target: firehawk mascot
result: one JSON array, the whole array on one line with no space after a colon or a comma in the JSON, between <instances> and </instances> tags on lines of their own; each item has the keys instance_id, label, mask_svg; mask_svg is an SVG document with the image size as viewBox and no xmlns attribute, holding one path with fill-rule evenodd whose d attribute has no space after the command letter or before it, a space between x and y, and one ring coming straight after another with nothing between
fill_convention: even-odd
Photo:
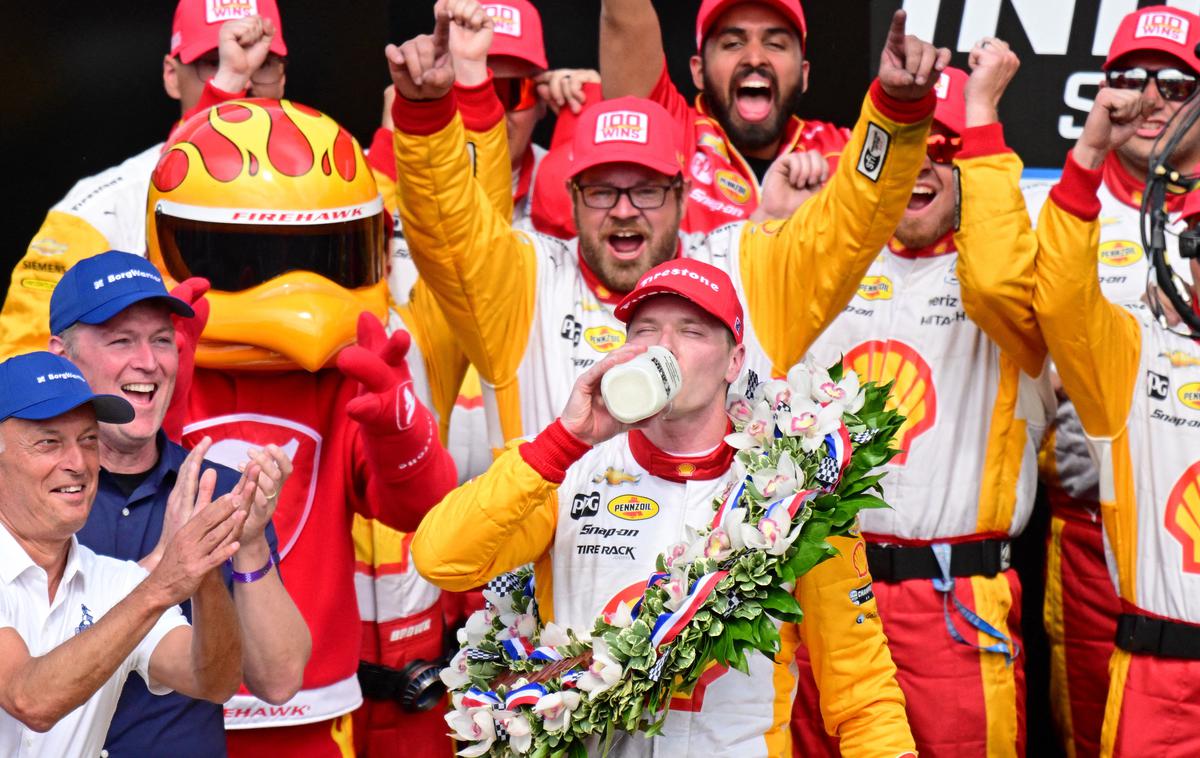
<instances>
[{"instance_id":1,"label":"firehawk mascot","mask_svg":"<svg viewBox=\"0 0 1200 758\"><path fill-rule=\"evenodd\" d=\"M295 470L274 516L287 584L312 633L314 650L299 695L278 707L242 692L225 705L230 755L345 756L427 755L450 754L439 710L406 714L396 701L422 679L396 671L418 660L434 661L441 655L443 626L440 594L411 571L407 533L455 482L454 464L439 442L438 423L416 394L430 404L452 403L461 377L430 360L452 336L436 308L422 308L419 290L401 312L390 308L387 278L387 220L376 186L357 142L329 116L289 101L247 100L217 106L182 125L155 168L149 192L148 251L150 259L174 282L197 276L211 281L209 321L195 347L195 374L183 405L185 445L210 435L215 441L210 457L227 462L244 459L246 448L276 443L290 454ZM369 663L362 681L372 698L356 715L359 731L352 734L350 714L364 702L358 675L360 653Z\"/></svg>"}]
</instances>

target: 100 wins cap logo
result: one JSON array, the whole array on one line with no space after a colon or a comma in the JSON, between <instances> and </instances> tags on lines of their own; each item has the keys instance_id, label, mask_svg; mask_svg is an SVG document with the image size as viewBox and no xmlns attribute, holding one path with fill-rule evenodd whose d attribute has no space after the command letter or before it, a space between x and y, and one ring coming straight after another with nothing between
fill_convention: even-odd
<instances>
[{"instance_id":1,"label":"100 wins cap logo","mask_svg":"<svg viewBox=\"0 0 1200 758\"><path fill-rule=\"evenodd\" d=\"M647 114L636 111L626 110L618 110L599 115L596 125L594 139L595 144L599 144L611 142L626 142L646 144L649 138L649 119Z\"/></svg>"}]
</instances>

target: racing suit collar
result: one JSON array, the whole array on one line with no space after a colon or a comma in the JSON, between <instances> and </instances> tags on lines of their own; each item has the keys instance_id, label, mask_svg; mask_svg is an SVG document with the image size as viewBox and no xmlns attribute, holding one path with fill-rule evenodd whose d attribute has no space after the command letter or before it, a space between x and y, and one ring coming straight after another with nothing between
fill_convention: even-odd
<instances>
[{"instance_id":1,"label":"racing suit collar","mask_svg":"<svg viewBox=\"0 0 1200 758\"><path fill-rule=\"evenodd\" d=\"M895 238L890 239L887 246L889 251L898 256L912 259L938 256L958 252L953 238L956 231L952 229L932 244L921 248L907 248Z\"/></svg>"},{"instance_id":2,"label":"racing suit collar","mask_svg":"<svg viewBox=\"0 0 1200 758\"><path fill-rule=\"evenodd\" d=\"M579 248L578 236L575 241L577 249L577 258L579 269L588 288L601 302L614 306L621 302L627 293L623 292L613 292L604 285L586 263ZM682 240L680 239L677 243L675 259L682 258Z\"/></svg>"},{"instance_id":3,"label":"racing suit collar","mask_svg":"<svg viewBox=\"0 0 1200 758\"><path fill-rule=\"evenodd\" d=\"M792 152L795 148L802 134L806 122L793 114L789 119L775 157ZM740 163L746 164L738 149L733 145L715 117L709 112L703 93L695 95L695 109L703 117L710 120L716 130L722 137L730 151L730 156L736 156ZM755 176L745 164L746 175L751 177Z\"/></svg>"},{"instance_id":4,"label":"racing suit collar","mask_svg":"<svg viewBox=\"0 0 1200 758\"><path fill-rule=\"evenodd\" d=\"M1140 209L1143 197L1144 183L1135 179L1121 163L1115 152L1110 152L1102 165L1102 172L1103 184L1113 195L1117 200L1134 209ZM1186 197L1186 193L1172 192L1166 196L1166 207L1169 214L1174 215L1182 211L1183 203Z\"/></svg>"},{"instance_id":5,"label":"racing suit collar","mask_svg":"<svg viewBox=\"0 0 1200 758\"><path fill-rule=\"evenodd\" d=\"M638 464L655 477L678 483L682 483L691 480L712 480L724 475L730 468L736 451L723 441L711 452L700 456L678 456L667 453L659 449L650 442L640 430L634 429L627 434L630 450Z\"/></svg>"}]
</instances>

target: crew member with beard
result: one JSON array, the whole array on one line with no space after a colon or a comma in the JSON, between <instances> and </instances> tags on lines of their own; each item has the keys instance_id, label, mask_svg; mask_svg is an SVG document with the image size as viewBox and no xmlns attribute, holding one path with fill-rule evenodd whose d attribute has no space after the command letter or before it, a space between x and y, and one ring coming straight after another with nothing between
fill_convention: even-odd
<instances>
[{"instance_id":1,"label":"crew member with beard","mask_svg":"<svg viewBox=\"0 0 1200 758\"><path fill-rule=\"evenodd\" d=\"M1050 644L1052 712L1060 737L1077 758L1099 755L1101 732L1120 602L1105 562L1098 469L1089 454L1087 441L1073 404L1060 387L1055 426L1042 451L1041 470L1051 508L1046 561L1046 593L1043 618ZM1200 86L1200 63L1195 54L1200 39L1200 16L1173 7L1155 6L1130 12L1118 26L1104 65L1107 88L1141 90L1150 110L1138 130L1104 157L1098 194L1102 209L1096 263L1101 290L1107 299L1134 311L1142 311L1150 265L1142 246L1140 210L1150 154L1170 120ZM1195 128L1180 141L1171 164L1186 171L1200 163L1200 128ZM1042 181L1026 186L1025 201L1035 222L1054 183ZM1169 194L1166 201L1172 233L1183 229L1180 214L1187 194ZM1177 234L1167 234L1168 258L1177 260Z\"/></svg>"},{"instance_id":2,"label":"crew member with beard","mask_svg":"<svg viewBox=\"0 0 1200 758\"><path fill-rule=\"evenodd\" d=\"M986 37L969 52L972 74L949 68L943 73L926 160L896 234L871 267L850 306L813 345L818 364L843 359L862 381L893 382L892 401L907 418L898 435L899 455L886 465L890 509L864 511L860 518L878 609L908 705L910 723L921 756L1024 755L1024 659L1021 648L1019 579L1009 563L1010 542L1025 528L1035 502L1037 450L1054 408L1045 364L1046 351L1032 312L1034 241L1020 190L1021 161L1005 145L996 105L1020 63L1004 42ZM798 752L804 756L837 755L837 744L825 744L812 678L802 676L794 723Z\"/></svg>"},{"instance_id":3,"label":"crew member with beard","mask_svg":"<svg viewBox=\"0 0 1200 758\"><path fill-rule=\"evenodd\" d=\"M849 149L854 159L842 165L826 190L785 221L730 225L709 235L678 235L689 183L684 177L674 119L658 104L632 96L601 102L583 113L574 135L570 187L579 238L567 241L513 231L508 219L495 211L472 174L462 125L451 90L454 74L446 47L452 17L439 13L435 32L386 50L397 97L394 112L399 201L405 232L423 281L431 288L481 377L493 446L546 427L565 403L574 378L625 342L625 327L613 314L613 306L654 266L675 258L697 258L726 270L746 305L747 365L760 377L783 375L853 294L856 283L896 227L920 168L934 97L930 91L950 54L905 34L902 10L894 18L881 59L879 78L871 87ZM452 23L470 24L474 15Z\"/></svg>"},{"instance_id":4,"label":"crew member with beard","mask_svg":"<svg viewBox=\"0 0 1200 758\"><path fill-rule=\"evenodd\" d=\"M837 160L851 135L848 130L824 122L800 119L795 114L808 84L809 62L806 58L806 21L799 0L703 0L696 21L697 54L690 59L693 85L702 92L691 106L670 81L657 14L651 0L603 0L600 29L600 71L605 97L645 96L665 107L674 118L688 155L686 175L691 185L682 229L689 232L707 232L730 222L782 216L766 213L754 214L768 194L766 184L767 171L779 172L806 195L819 188L836 168Z\"/></svg>"}]
</instances>

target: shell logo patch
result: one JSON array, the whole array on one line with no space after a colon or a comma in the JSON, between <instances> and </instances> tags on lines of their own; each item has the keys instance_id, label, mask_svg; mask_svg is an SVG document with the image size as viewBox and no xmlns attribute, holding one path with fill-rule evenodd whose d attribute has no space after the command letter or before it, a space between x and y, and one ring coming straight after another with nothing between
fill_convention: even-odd
<instances>
[{"instance_id":1,"label":"shell logo patch","mask_svg":"<svg viewBox=\"0 0 1200 758\"><path fill-rule=\"evenodd\" d=\"M750 199L750 186L745 180L733 172L726 170L718 170L715 176L716 185L724 196L735 203L744 204Z\"/></svg>"},{"instance_id":2,"label":"shell logo patch","mask_svg":"<svg viewBox=\"0 0 1200 758\"><path fill-rule=\"evenodd\" d=\"M633 521L642 521L653 517L658 514L660 508L657 502L648 498L632 494L617 496L608 503L607 510L613 515L624 520Z\"/></svg>"},{"instance_id":3,"label":"shell logo patch","mask_svg":"<svg viewBox=\"0 0 1200 758\"><path fill-rule=\"evenodd\" d=\"M1101 244L1098 249L1098 259L1101 264L1112 267L1126 267L1144 259L1144 251L1138 243L1128 240L1111 240Z\"/></svg>"},{"instance_id":4,"label":"shell logo patch","mask_svg":"<svg viewBox=\"0 0 1200 758\"><path fill-rule=\"evenodd\" d=\"M1190 573L1200 573L1200 460L1187 469L1172 489L1168 499L1165 517L1165 525L1169 533L1179 541L1183 549L1183 571Z\"/></svg>"},{"instance_id":5,"label":"shell logo patch","mask_svg":"<svg viewBox=\"0 0 1200 758\"><path fill-rule=\"evenodd\" d=\"M625 333L608 326L602 325L584 330L584 340L595 350L602 353L608 353L620 347L625 343L626 337Z\"/></svg>"},{"instance_id":6,"label":"shell logo patch","mask_svg":"<svg viewBox=\"0 0 1200 758\"><path fill-rule=\"evenodd\" d=\"M860 297L867 300L890 300L893 294L892 283L888 277L880 275L878 276L870 276L864 277L859 286L856 294Z\"/></svg>"},{"instance_id":7,"label":"shell logo patch","mask_svg":"<svg viewBox=\"0 0 1200 758\"><path fill-rule=\"evenodd\" d=\"M861 343L847 353L844 360L845 365L854 369L862 381L875 381L881 384L894 382L887 405L891 409L897 409L907 417L895 437L895 443L901 451L891 462L899 467L905 465L914 440L933 426L937 416L937 395L931 367L911 346L899 341L875 341Z\"/></svg>"},{"instance_id":8,"label":"shell logo patch","mask_svg":"<svg viewBox=\"0 0 1200 758\"><path fill-rule=\"evenodd\" d=\"M684 477L690 477L695 473L696 469L695 465L690 463L682 463L678 465L676 470L678 475Z\"/></svg>"},{"instance_id":9,"label":"shell logo patch","mask_svg":"<svg viewBox=\"0 0 1200 758\"><path fill-rule=\"evenodd\" d=\"M1177 393L1179 400L1186 406L1195 410L1200 410L1200 382L1191 382L1180 387Z\"/></svg>"}]
</instances>

